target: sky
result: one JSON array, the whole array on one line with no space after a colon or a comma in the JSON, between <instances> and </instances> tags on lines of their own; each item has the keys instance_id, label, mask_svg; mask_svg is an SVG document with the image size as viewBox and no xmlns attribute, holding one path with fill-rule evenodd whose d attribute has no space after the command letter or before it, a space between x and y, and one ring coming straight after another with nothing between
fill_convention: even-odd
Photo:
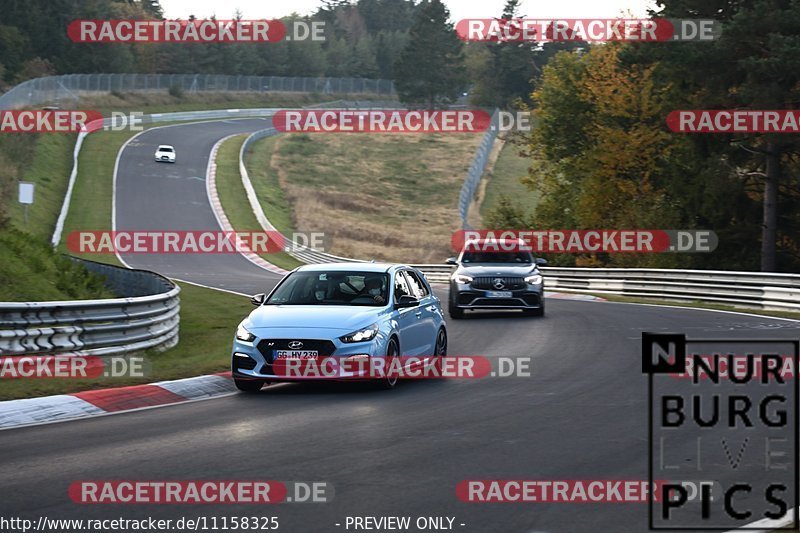
<instances>
[{"instance_id":1,"label":"sky","mask_svg":"<svg viewBox=\"0 0 800 533\"><path fill-rule=\"evenodd\" d=\"M232 18L237 7L246 19L278 18L296 12L303 16L313 13L322 3L318 0L161 0L161 4L164 9L166 18L187 18L192 14L199 18L208 18L214 15L221 19ZM554 1L530 0L522 0L520 13L527 18L545 19L558 18L615 18L623 13L638 18L646 17L648 8L654 8L654 0L558 0ZM501 13L506 0L443 0L451 13L451 18L454 22L466 18L489 18L497 16Z\"/></svg>"}]
</instances>

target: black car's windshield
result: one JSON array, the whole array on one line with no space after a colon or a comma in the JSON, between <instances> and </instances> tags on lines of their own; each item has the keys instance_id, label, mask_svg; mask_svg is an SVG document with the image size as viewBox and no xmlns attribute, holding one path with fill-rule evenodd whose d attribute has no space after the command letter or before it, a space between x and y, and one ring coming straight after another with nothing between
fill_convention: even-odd
<instances>
[{"instance_id":1,"label":"black car's windshield","mask_svg":"<svg viewBox=\"0 0 800 533\"><path fill-rule=\"evenodd\" d=\"M495 252L491 251L475 252L465 251L461 258L461 263L513 263L526 264L533 263L533 258L530 252L523 251L515 252Z\"/></svg>"},{"instance_id":2,"label":"black car's windshield","mask_svg":"<svg viewBox=\"0 0 800 533\"><path fill-rule=\"evenodd\" d=\"M267 301L266 305L341 305L364 306L384 306L387 301L389 276L385 273L346 271L299 271L290 275L276 290Z\"/></svg>"}]
</instances>

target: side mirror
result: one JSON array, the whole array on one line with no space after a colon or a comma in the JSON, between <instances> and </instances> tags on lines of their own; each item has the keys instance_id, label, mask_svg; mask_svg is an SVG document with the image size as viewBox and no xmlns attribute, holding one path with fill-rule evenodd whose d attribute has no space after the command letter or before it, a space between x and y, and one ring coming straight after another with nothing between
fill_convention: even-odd
<instances>
[{"instance_id":1,"label":"side mirror","mask_svg":"<svg viewBox=\"0 0 800 533\"><path fill-rule=\"evenodd\" d=\"M456 257L451 257L446 260L446 264L453 265L457 265L457 262Z\"/></svg>"},{"instance_id":2,"label":"side mirror","mask_svg":"<svg viewBox=\"0 0 800 533\"><path fill-rule=\"evenodd\" d=\"M542 266L546 266L548 265L548 261L546 259L542 258L536 258L535 261L536 265Z\"/></svg>"},{"instance_id":3,"label":"side mirror","mask_svg":"<svg viewBox=\"0 0 800 533\"><path fill-rule=\"evenodd\" d=\"M395 306L396 309L405 308L417 307L420 303L418 299L412 296L408 295L402 295L399 299Z\"/></svg>"},{"instance_id":4,"label":"side mirror","mask_svg":"<svg viewBox=\"0 0 800 533\"><path fill-rule=\"evenodd\" d=\"M266 294L262 293L261 293L253 295L250 299L251 303L255 306L259 306L263 304L265 302L266 298Z\"/></svg>"}]
</instances>

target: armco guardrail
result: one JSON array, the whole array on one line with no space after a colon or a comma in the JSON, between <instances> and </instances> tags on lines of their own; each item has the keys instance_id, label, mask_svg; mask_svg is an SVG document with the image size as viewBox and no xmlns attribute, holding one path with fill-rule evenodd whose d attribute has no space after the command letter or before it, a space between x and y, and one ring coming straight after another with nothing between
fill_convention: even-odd
<instances>
[{"instance_id":1,"label":"armco guardrail","mask_svg":"<svg viewBox=\"0 0 800 533\"><path fill-rule=\"evenodd\" d=\"M470 205L473 199L478 185L482 177L488 163L491 152L498 134L498 127L499 109L495 109L491 119L490 127L487 131L478 148L461 189L459 199L459 213L463 229L470 229L467 221Z\"/></svg>"},{"instance_id":2,"label":"armco guardrail","mask_svg":"<svg viewBox=\"0 0 800 533\"><path fill-rule=\"evenodd\" d=\"M0 356L42 354L117 355L149 349L166 349L178 343L179 329L179 287L166 278L152 272L128 269L76 259L92 271L105 276L109 287L125 297L108 299L41 302L0 302Z\"/></svg>"},{"instance_id":3,"label":"armco guardrail","mask_svg":"<svg viewBox=\"0 0 800 533\"><path fill-rule=\"evenodd\" d=\"M616 294L638 297L650 297L680 300L696 300L704 302L751 306L764 308L794 310L800 309L800 275L794 274L762 273L704 270L581 268L552 268L543 268L547 288L569 292L590 292Z\"/></svg>"},{"instance_id":4,"label":"armco guardrail","mask_svg":"<svg viewBox=\"0 0 800 533\"><path fill-rule=\"evenodd\" d=\"M696 301L772 309L800 310L800 275L794 274L738 272L732 271L658 269L612 268L581 268L541 267L547 289L562 292L586 292L624 295L633 297ZM449 265L427 264L414 266L424 272L431 282L446 282L453 268Z\"/></svg>"},{"instance_id":5,"label":"armco guardrail","mask_svg":"<svg viewBox=\"0 0 800 533\"><path fill-rule=\"evenodd\" d=\"M100 92L107 93L114 91L127 92L145 92L166 90L174 87L189 93L198 92L234 91L239 92L314 92L324 94L372 94L392 96L396 94L393 81L356 78L327 78L190 74L121 74L74 74L37 78L26 81L14 87L0 97L0 109L12 109L76 99L81 95Z\"/></svg>"}]
</instances>

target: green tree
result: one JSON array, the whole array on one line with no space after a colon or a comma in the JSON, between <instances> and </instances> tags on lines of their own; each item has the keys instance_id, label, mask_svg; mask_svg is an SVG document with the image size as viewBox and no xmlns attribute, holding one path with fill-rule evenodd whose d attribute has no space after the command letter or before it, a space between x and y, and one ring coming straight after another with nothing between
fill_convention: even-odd
<instances>
[{"instance_id":1,"label":"green tree","mask_svg":"<svg viewBox=\"0 0 800 533\"><path fill-rule=\"evenodd\" d=\"M456 35L452 24L449 20L449 12L440 0L426 0L418 8L409 36L408 42L395 66L395 85L402 102L412 105L426 105L433 107L454 102L466 84L466 72L464 64L463 44Z\"/></svg>"},{"instance_id":2,"label":"green tree","mask_svg":"<svg viewBox=\"0 0 800 533\"><path fill-rule=\"evenodd\" d=\"M711 42L684 43L679 47L669 47L667 43L638 51L638 57L660 62L664 67L664 76L679 80L685 97L684 108L797 109L800 98L800 3L796 0L756 0L745 2L709 2L705 0L659 0L660 16L683 18L714 18L724 24L721 37ZM797 237L797 223L792 211L782 213L781 208L798 209L796 190L796 162L800 152L800 140L797 135L738 134L734 135L717 135L712 141L698 137L693 140L698 146L714 145L711 156L726 164L727 172L741 180L751 181L756 176L761 189L750 193L762 203L760 266L765 271L789 268L800 242ZM785 261L779 261L782 252L786 253Z\"/></svg>"}]
</instances>

